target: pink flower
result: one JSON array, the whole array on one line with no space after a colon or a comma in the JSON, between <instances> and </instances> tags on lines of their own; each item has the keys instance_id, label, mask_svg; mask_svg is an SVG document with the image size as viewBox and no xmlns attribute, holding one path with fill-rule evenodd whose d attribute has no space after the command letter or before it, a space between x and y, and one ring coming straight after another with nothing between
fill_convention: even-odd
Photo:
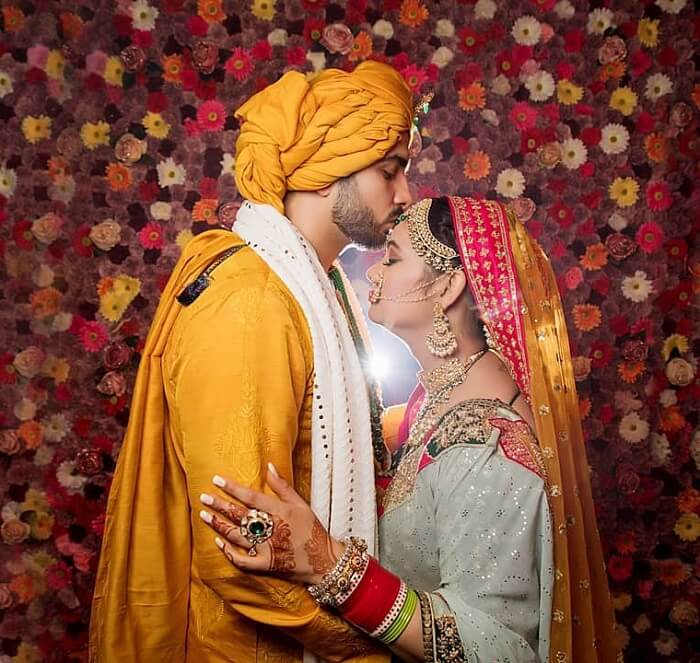
<instances>
[{"instance_id":1,"label":"pink flower","mask_svg":"<svg viewBox=\"0 0 700 663\"><path fill-rule=\"evenodd\" d=\"M79 330L79 335L84 349L90 352L98 352L102 350L109 340L109 336L106 327L101 323L97 321L85 321Z\"/></svg>"},{"instance_id":2,"label":"pink flower","mask_svg":"<svg viewBox=\"0 0 700 663\"><path fill-rule=\"evenodd\" d=\"M163 229L161 225L152 221L142 228L138 235L142 246L146 249L162 249L164 245Z\"/></svg>"},{"instance_id":3,"label":"pink flower","mask_svg":"<svg viewBox=\"0 0 700 663\"><path fill-rule=\"evenodd\" d=\"M537 110L526 102L522 101L516 103L513 107L509 115L510 119L520 131L527 130L534 128L537 122L538 114Z\"/></svg>"},{"instance_id":4,"label":"pink flower","mask_svg":"<svg viewBox=\"0 0 700 663\"><path fill-rule=\"evenodd\" d=\"M646 190L646 200L648 208L654 211L665 211L671 206L672 202L671 193L667 184L662 181L657 181L648 183Z\"/></svg>"},{"instance_id":5,"label":"pink flower","mask_svg":"<svg viewBox=\"0 0 700 663\"><path fill-rule=\"evenodd\" d=\"M645 222L639 228L636 235L636 239L642 251L648 254L655 252L663 245L664 239L664 234L662 228L654 222Z\"/></svg>"},{"instance_id":6,"label":"pink flower","mask_svg":"<svg viewBox=\"0 0 700 663\"><path fill-rule=\"evenodd\" d=\"M422 86L427 80L427 74L423 69L414 64L413 64L399 71L413 92L418 92Z\"/></svg>"},{"instance_id":7,"label":"pink flower","mask_svg":"<svg viewBox=\"0 0 700 663\"><path fill-rule=\"evenodd\" d=\"M569 290L574 290L582 283L583 279L583 275L582 270L578 267L572 267L566 272L565 277L565 281L566 285Z\"/></svg>"},{"instance_id":8,"label":"pink flower","mask_svg":"<svg viewBox=\"0 0 700 663\"><path fill-rule=\"evenodd\" d=\"M247 49L235 48L225 64L226 71L236 78L236 80L241 81L248 77L253 69L252 59L250 53Z\"/></svg>"},{"instance_id":9,"label":"pink flower","mask_svg":"<svg viewBox=\"0 0 700 663\"><path fill-rule=\"evenodd\" d=\"M220 131L224 126L226 117L226 113L224 105L216 99L212 99L203 103L197 110L197 122L202 130L212 132Z\"/></svg>"}]
</instances>

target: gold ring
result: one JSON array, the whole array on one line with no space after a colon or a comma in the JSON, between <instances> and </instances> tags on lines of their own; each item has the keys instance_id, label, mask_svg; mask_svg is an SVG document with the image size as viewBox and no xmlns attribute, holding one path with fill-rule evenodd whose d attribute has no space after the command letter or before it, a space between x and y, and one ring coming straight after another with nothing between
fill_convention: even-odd
<instances>
[{"instance_id":1,"label":"gold ring","mask_svg":"<svg viewBox=\"0 0 700 663\"><path fill-rule=\"evenodd\" d=\"M242 536L253 545L252 551L256 544L261 544L268 540L272 535L273 531L273 521L271 516L266 512L261 510L251 509L247 513L242 519L240 525L240 531ZM250 556L254 556L257 552L249 552Z\"/></svg>"}]
</instances>

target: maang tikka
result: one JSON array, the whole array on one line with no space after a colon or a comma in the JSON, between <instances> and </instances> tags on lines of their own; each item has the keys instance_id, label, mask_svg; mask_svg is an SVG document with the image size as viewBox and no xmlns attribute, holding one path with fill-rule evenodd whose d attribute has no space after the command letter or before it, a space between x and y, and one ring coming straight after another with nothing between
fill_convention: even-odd
<instances>
[{"instance_id":1,"label":"maang tikka","mask_svg":"<svg viewBox=\"0 0 700 663\"><path fill-rule=\"evenodd\" d=\"M454 354L457 349L457 339L450 327L449 320L441 303L436 302L433 309L433 331L426 338L426 345L430 353L439 358L445 358Z\"/></svg>"}]
</instances>

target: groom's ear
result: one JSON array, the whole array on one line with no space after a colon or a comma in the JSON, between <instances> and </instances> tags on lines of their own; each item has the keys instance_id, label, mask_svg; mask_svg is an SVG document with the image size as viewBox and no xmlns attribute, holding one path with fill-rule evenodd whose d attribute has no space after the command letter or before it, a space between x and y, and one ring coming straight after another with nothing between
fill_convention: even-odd
<instances>
[{"instance_id":1,"label":"groom's ear","mask_svg":"<svg viewBox=\"0 0 700 663\"><path fill-rule=\"evenodd\" d=\"M465 294L465 290L467 287L466 275L462 269L461 269L450 274L447 284L443 293L440 298L440 300L445 310L449 309L452 306Z\"/></svg>"},{"instance_id":2,"label":"groom's ear","mask_svg":"<svg viewBox=\"0 0 700 663\"><path fill-rule=\"evenodd\" d=\"M315 191L314 192L322 197L326 198L332 195L334 189L337 182L333 182L333 183Z\"/></svg>"}]
</instances>

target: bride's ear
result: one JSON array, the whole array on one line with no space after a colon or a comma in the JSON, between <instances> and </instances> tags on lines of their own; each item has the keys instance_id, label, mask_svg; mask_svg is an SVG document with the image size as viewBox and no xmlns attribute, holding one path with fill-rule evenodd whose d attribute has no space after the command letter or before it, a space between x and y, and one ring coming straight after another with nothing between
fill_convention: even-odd
<instances>
[{"instance_id":1,"label":"bride's ear","mask_svg":"<svg viewBox=\"0 0 700 663\"><path fill-rule=\"evenodd\" d=\"M467 289L467 280L464 271L461 269L450 274L446 287L440 298L443 308L446 310L459 301L461 297L465 294L465 289Z\"/></svg>"}]
</instances>

